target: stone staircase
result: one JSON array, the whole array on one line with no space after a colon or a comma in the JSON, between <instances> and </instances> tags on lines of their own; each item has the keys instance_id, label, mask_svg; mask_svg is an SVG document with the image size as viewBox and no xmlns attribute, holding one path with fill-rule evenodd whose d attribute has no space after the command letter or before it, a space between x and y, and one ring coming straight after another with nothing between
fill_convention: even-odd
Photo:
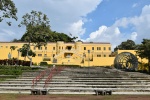
<instances>
[{"instance_id":1,"label":"stone staircase","mask_svg":"<svg viewBox=\"0 0 150 100\"><path fill-rule=\"evenodd\" d=\"M95 90L111 90L113 95L114 94L150 94L150 75L145 74L137 72L128 72L115 69L99 67L88 68L70 67L66 67L64 70L57 74L53 76L53 78L48 82L46 87L44 87L46 78L47 78L49 73L46 73L44 77L34 86L34 89L47 89L49 94L95 94ZM26 72L24 73L19 77L15 79L9 79L5 81L0 83L0 93L22 93L31 94L31 89L33 89L32 85L33 85L32 81L42 70L35 72Z\"/></svg>"}]
</instances>

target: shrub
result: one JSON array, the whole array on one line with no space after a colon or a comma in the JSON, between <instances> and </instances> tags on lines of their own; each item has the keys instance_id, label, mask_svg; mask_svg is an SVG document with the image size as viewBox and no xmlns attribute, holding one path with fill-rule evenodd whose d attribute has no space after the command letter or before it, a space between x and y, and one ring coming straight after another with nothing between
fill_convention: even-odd
<instances>
[{"instance_id":1,"label":"shrub","mask_svg":"<svg viewBox=\"0 0 150 100\"><path fill-rule=\"evenodd\" d=\"M49 64L46 62L40 62L40 66L47 66Z\"/></svg>"}]
</instances>

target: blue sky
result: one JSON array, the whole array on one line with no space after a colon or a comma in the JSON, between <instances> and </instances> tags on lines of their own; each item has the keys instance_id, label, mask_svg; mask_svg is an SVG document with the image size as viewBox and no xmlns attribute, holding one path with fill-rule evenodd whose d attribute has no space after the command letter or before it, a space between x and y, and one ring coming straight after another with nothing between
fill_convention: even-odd
<instances>
[{"instance_id":1,"label":"blue sky","mask_svg":"<svg viewBox=\"0 0 150 100\"><path fill-rule=\"evenodd\" d=\"M109 42L112 44L112 48L113 48L118 45L123 41L130 39L136 42L136 43L140 43L144 37L150 39L150 0L13 0L15 4L18 9L18 21L13 21L15 20L9 19L13 22L12 26L8 26L5 22L5 19L4 21L0 23L0 41L10 41L14 39L15 38L20 39L21 37L25 32L25 27L23 27L19 28L18 25L22 19L20 18L25 14L31 12L31 10L33 10L40 11L49 16L51 28L53 31L62 32L67 34L71 33L74 36L78 36L80 40L87 42Z\"/></svg>"}]
</instances>

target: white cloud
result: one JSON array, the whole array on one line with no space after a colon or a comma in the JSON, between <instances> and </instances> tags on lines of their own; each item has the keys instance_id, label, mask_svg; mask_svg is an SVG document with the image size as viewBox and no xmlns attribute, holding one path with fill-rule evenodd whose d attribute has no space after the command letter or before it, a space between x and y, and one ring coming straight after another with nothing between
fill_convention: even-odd
<instances>
[{"instance_id":1,"label":"white cloud","mask_svg":"<svg viewBox=\"0 0 150 100\"><path fill-rule=\"evenodd\" d=\"M67 33L67 34L75 32L74 35L77 36L84 34L84 30L85 30L82 26L86 21L86 15L90 13L95 10L102 0L35 0L13 0L15 4L18 9L18 13L17 15L19 19L18 18L18 22L13 21L13 23L15 26L15 28L11 28L6 25L5 22L0 23L0 31L1 33L1 29L12 31L16 34L20 34L16 36L19 38L24 34L25 30L24 28L18 28L17 26L20 22L23 19L21 19L24 14L31 12L31 10L41 11L42 12L48 16L50 20L51 29L54 31ZM5 40L9 41L17 37L14 35L13 37L9 36L9 34ZM75 25L76 24L76 31L74 28L72 31L70 27ZM78 29L80 29L80 32L78 32ZM4 38L6 38L5 36Z\"/></svg>"},{"instance_id":2,"label":"white cloud","mask_svg":"<svg viewBox=\"0 0 150 100\"><path fill-rule=\"evenodd\" d=\"M12 36L16 34L12 31L7 30L3 29L2 28L3 35L4 35L8 36L6 35Z\"/></svg>"},{"instance_id":3,"label":"white cloud","mask_svg":"<svg viewBox=\"0 0 150 100\"><path fill-rule=\"evenodd\" d=\"M136 32L132 32L134 33L131 33L131 40L135 41L137 37L137 33Z\"/></svg>"},{"instance_id":4,"label":"white cloud","mask_svg":"<svg viewBox=\"0 0 150 100\"><path fill-rule=\"evenodd\" d=\"M99 27L100 28L96 31L91 33L89 37L89 38L86 39L86 41L91 41L100 42L98 41L105 42L109 42L107 41L112 42L111 40L112 40L118 37L119 38L120 31L118 27L112 27L103 26Z\"/></svg>"},{"instance_id":5,"label":"white cloud","mask_svg":"<svg viewBox=\"0 0 150 100\"><path fill-rule=\"evenodd\" d=\"M134 8L138 6L138 3L134 3L132 6L132 8Z\"/></svg>"},{"instance_id":6,"label":"white cloud","mask_svg":"<svg viewBox=\"0 0 150 100\"><path fill-rule=\"evenodd\" d=\"M84 27L83 29L84 22L81 20L80 20L76 22L72 24L71 24L68 30L70 30L71 34L74 36L80 36L84 34L86 29Z\"/></svg>"},{"instance_id":7,"label":"white cloud","mask_svg":"<svg viewBox=\"0 0 150 100\"><path fill-rule=\"evenodd\" d=\"M113 46L113 48L118 45L123 41L127 41L125 40L129 39L133 40L137 43L141 43L141 42L143 38L147 38L150 39L150 32L149 34L150 30L150 5L145 5L143 8L140 16L129 17L125 17L117 20L113 25L109 27L105 26L100 26L99 29L94 32L93 32L90 34L88 39L85 40L87 41L91 41L95 42L100 41L107 41L107 42L109 41ZM121 32L120 30L121 28L126 29L126 28L130 30L132 32L124 33L126 32Z\"/></svg>"}]
</instances>

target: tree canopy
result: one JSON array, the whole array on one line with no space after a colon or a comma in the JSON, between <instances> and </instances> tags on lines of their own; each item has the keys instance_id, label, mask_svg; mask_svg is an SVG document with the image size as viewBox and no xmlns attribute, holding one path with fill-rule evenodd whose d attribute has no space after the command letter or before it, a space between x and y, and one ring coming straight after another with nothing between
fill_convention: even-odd
<instances>
[{"instance_id":1,"label":"tree canopy","mask_svg":"<svg viewBox=\"0 0 150 100\"><path fill-rule=\"evenodd\" d=\"M123 42L115 48L114 47L114 51L119 50L117 49L122 50L135 50L136 49L136 45L134 41L130 40L128 40Z\"/></svg>"},{"instance_id":2,"label":"tree canopy","mask_svg":"<svg viewBox=\"0 0 150 100\"><path fill-rule=\"evenodd\" d=\"M51 32L49 22L50 22L48 18L45 14L42 14L42 12L33 11L32 10L30 14L28 13L26 13L22 18L24 19L20 22L22 23L18 26L21 26L22 25L26 27L26 31L23 37L22 36L22 40L26 41L27 42L31 43L31 42L36 44L36 46L40 47L42 45L46 45L48 37L50 37L49 34L50 30Z\"/></svg>"},{"instance_id":3,"label":"tree canopy","mask_svg":"<svg viewBox=\"0 0 150 100\"><path fill-rule=\"evenodd\" d=\"M7 19L12 18L16 20L17 20L17 16L16 15L17 11L17 7L16 9L14 2L13 4L13 1L9 0L0 0L0 22L4 21L2 20L9 18ZM7 21L6 21L9 26L11 25L11 22Z\"/></svg>"},{"instance_id":4,"label":"tree canopy","mask_svg":"<svg viewBox=\"0 0 150 100\"><path fill-rule=\"evenodd\" d=\"M26 51L28 59L30 59L30 66L32 66L32 59L33 58L29 57L30 50L31 52L30 47L31 43L33 43L38 47L43 46L41 45L45 45L47 44L47 40L49 36L50 28L49 22L50 22L47 16L48 15L43 14L42 12L36 11L31 11L30 13L26 13L22 18L22 20L19 26L22 27L20 26L24 26L26 27L26 31L24 37L24 41L27 42L28 42L27 51Z\"/></svg>"},{"instance_id":5,"label":"tree canopy","mask_svg":"<svg viewBox=\"0 0 150 100\"><path fill-rule=\"evenodd\" d=\"M136 52L139 57L148 59L149 73L150 75L150 39L143 39L142 44L140 44L137 51Z\"/></svg>"},{"instance_id":6,"label":"tree canopy","mask_svg":"<svg viewBox=\"0 0 150 100\"><path fill-rule=\"evenodd\" d=\"M140 58L145 58L150 59L150 39L143 39L141 46L140 44L138 49L137 52L138 56L142 57Z\"/></svg>"},{"instance_id":7,"label":"tree canopy","mask_svg":"<svg viewBox=\"0 0 150 100\"><path fill-rule=\"evenodd\" d=\"M19 51L21 52L21 56L24 57L28 56L27 55L27 53L29 45L28 44L24 44L22 47L22 49L21 47ZM30 49L28 55L34 57L37 55L31 50Z\"/></svg>"}]
</instances>

